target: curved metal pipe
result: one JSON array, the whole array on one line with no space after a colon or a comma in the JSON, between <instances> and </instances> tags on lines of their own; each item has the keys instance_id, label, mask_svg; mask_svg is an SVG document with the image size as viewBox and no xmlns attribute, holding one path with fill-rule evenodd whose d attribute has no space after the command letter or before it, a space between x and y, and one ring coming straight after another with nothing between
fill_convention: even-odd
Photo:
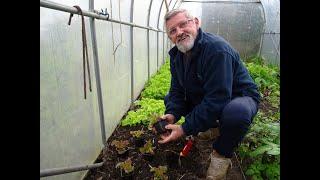
<instances>
[{"instance_id":1,"label":"curved metal pipe","mask_svg":"<svg viewBox=\"0 0 320 180\"><path fill-rule=\"evenodd\" d=\"M176 0L174 5L172 9L174 9L176 5L179 0Z\"/></svg>"},{"instance_id":2,"label":"curved metal pipe","mask_svg":"<svg viewBox=\"0 0 320 180\"><path fill-rule=\"evenodd\" d=\"M134 75L133 70L134 72L133 54L133 26L131 26L130 29L130 53L131 59L130 57L131 71L131 105L133 105L134 101L135 97L134 99ZM134 4L134 0L131 0L130 17L130 21L133 22L133 14Z\"/></svg>"},{"instance_id":3,"label":"curved metal pipe","mask_svg":"<svg viewBox=\"0 0 320 180\"><path fill-rule=\"evenodd\" d=\"M159 32L157 32L157 70L158 72L159 60ZM161 11L164 1L165 0L162 0L162 2L159 9L158 18L157 27L159 30L159 22Z\"/></svg>"},{"instance_id":4,"label":"curved metal pipe","mask_svg":"<svg viewBox=\"0 0 320 180\"><path fill-rule=\"evenodd\" d=\"M267 23L266 19L265 12L264 8L263 3L261 3L263 16L264 23L263 26L263 35L262 33L261 38L259 50L258 55L259 53L259 57L261 57L261 53L264 40L264 38L265 34L264 34L266 27L266 23Z\"/></svg>"},{"instance_id":5,"label":"curved metal pipe","mask_svg":"<svg viewBox=\"0 0 320 180\"><path fill-rule=\"evenodd\" d=\"M189 2L204 3L222 3L226 4L231 3L237 3L241 4L248 3L261 3L261 1L257 0L259 1L231 1L233 0L229 1L228 0L226 1L201 1L187 0L183 1L185 0L182 1L185 2Z\"/></svg>"},{"instance_id":6,"label":"curved metal pipe","mask_svg":"<svg viewBox=\"0 0 320 180\"><path fill-rule=\"evenodd\" d=\"M156 29L152 27L147 27L139 25L132 23L121 21L115 20L103 15L100 15L94 12L90 12L85 10L82 10L84 16L91 17L96 18L94 19L99 19L112 22L118 23L131 26L134 27L142 28L143 29L147 29L159 32L163 32L162 30ZM79 14L79 13L76 8L69 6L64 5L45 0L40 0L40 7L44 7L46 8L53 9L57 10L71 13L75 14Z\"/></svg>"},{"instance_id":7,"label":"curved metal pipe","mask_svg":"<svg viewBox=\"0 0 320 180\"><path fill-rule=\"evenodd\" d=\"M150 78L150 31L148 28L147 33L147 44L148 48L147 52L148 56L148 81ZM153 1L154 0L151 0L149 6L148 13L147 26L150 26L150 14Z\"/></svg>"},{"instance_id":8,"label":"curved metal pipe","mask_svg":"<svg viewBox=\"0 0 320 180\"><path fill-rule=\"evenodd\" d=\"M101 84L100 73L99 63L98 54L97 42L96 37L95 18L91 17L90 18L90 23L91 33L92 45L94 64L96 80L97 95L98 101L99 106L98 107L100 119L100 125L102 142L104 146L105 147L106 147L107 141L105 129L105 122L104 111L102 96ZM90 0L89 3L89 10L93 12L94 10L94 0Z\"/></svg>"},{"instance_id":9,"label":"curved metal pipe","mask_svg":"<svg viewBox=\"0 0 320 180\"><path fill-rule=\"evenodd\" d=\"M100 167L105 163L103 162L94 164L86 165L82 165L71 167L54 168L50 169L42 170L40 172L40 177L43 177L56 175L68 173L80 171L91 169L95 168Z\"/></svg>"}]
</instances>

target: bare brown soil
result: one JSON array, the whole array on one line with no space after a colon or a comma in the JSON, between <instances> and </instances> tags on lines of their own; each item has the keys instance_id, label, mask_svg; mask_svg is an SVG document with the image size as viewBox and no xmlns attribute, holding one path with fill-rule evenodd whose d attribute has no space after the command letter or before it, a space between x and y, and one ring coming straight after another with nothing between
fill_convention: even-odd
<instances>
[{"instance_id":1,"label":"bare brown soil","mask_svg":"<svg viewBox=\"0 0 320 180\"><path fill-rule=\"evenodd\" d=\"M209 155L212 151L212 144L213 140L204 141L195 137L194 143L187 157L181 159L181 166L179 166L178 161L174 159L178 153L182 150L187 141L183 137L177 141L164 144L157 144L159 137L149 130L144 126L140 125L139 126L127 127L118 126L108 140L107 146L99 156L95 162L102 162L103 158L106 161L102 167L95 169L89 171L84 179L87 180L108 180L112 179L117 180L123 179L119 170L119 168L115 168L117 163L125 160L130 157L134 166L134 171L131 179L137 180L146 179L153 179L153 174L150 170L150 166L154 167L163 166L167 166L168 170L166 174L170 180L198 180L205 179L207 167L208 167L210 162ZM142 136L147 140L152 140L153 144L156 148L154 158L150 161L146 160L135 146L133 140L132 135L130 135L130 131L139 130L143 129L146 133ZM130 149L127 155L123 157L119 157L115 148L111 146L111 142L116 139L117 140L129 140L130 144L129 145ZM235 156L232 159L232 168L229 169L227 176L227 180L242 180L242 173Z\"/></svg>"}]
</instances>

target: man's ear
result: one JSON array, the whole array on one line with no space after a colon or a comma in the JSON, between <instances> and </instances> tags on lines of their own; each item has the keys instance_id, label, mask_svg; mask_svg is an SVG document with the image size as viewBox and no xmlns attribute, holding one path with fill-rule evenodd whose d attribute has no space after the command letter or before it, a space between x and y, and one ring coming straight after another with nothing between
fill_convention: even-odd
<instances>
[{"instance_id":1,"label":"man's ear","mask_svg":"<svg viewBox=\"0 0 320 180\"><path fill-rule=\"evenodd\" d=\"M200 20L196 17L195 16L194 20L197 27L198 29L201 25L201 24Z\"/></svg>"}]
</instances>

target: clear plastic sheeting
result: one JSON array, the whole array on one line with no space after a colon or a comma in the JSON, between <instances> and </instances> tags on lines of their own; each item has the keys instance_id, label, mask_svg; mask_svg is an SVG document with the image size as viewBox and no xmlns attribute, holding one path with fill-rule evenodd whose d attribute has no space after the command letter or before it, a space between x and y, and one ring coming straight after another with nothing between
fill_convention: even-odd
<instances>
[{"instance_id":1,"label":"clear plastic sheeting","mask_svg":"<svg viewBox=\"0 0 320 180\"><path fill-rule=\"evenodd\" d=\"M234 3L206 3L202 5L202 26L204 31L210 32L221 36L225 39L239 52L241 57L245 59L254 56L258 55L259 50L261 41L261 34L263 31L263 10L261 4L255 3L238 4Z\"/></svg>"},{"instance_id":2,"label":"clear plastic sheeting","mask_svg":"<svg viewBox=\"0 0 320 180\"><path fill-rule=\"evenodd\" d=\"M275 37L271 34L265 34L263 38L263 45L261 51L261 56L265 59L266 59L268 63L278 65L279 67L280 63L280 59L279 54L280 56L280 51L279 47L276 46L279 45L279 41L277 42ZM281 35L277 35L275 36L280 36Z\"/></svg>"},{"instance_id":3,"label":"clear plastic sheeting","mask_svg":"<svg viewBox=\"0 0 320 180\"><path fill-rule=\"evenodd\" d=\"M279 65L280 61L280 5L279 0L263 0L259 1L255 0L236 0L232 1L220 0L209 1L201 0L185 0L180 7L190 10L195 16L200 17L203 30L219 35L226 39L235 49L239 51L241 57L245 59L255 56L261 56L266 59L267 63ZM201 8L195 7L200 4Z\"/></svg>"},{"instance_id":4,"label":"clear plastic sheeting","mask_svg":"<svg viewBox=\"0 0 320 180\"><path fill-rule=\"evenodd\" d=\"M203 7L202 3L197 3L191 2L193 3L183 3L178 7L182 9L187 9L192 15L200 19L201 22L202 20L202 5Z\"/></svg>"},{"instance_id":5,"label":"clear plastic sheeting","mask_svg":"<svg viewBox=\"0 0 320 180\"><path fill-rule=\"evenodd\" d=\"M133 30L134 37L133 35L133 46L134 50L133 55L134 64L133 62L134 84L134 98L136 99L139 95L141 91L144 87L145 83L148 79L148 58L147 49L148 51L147 43L147 39L145 38L148 30L135 28Z\"/></svg>"},{"instance_id":6,"label":"clear plastic sheeting","mask_svg":"<svg viewBox=\"0 0 320 180\"><path fill-rule=\"evenodd\" d=\"M163 60L167 60L165 59L169 58L169 56L168 52L170 49L168 45L168 39L167 37L166 39L167 35L168 34L164 33L164 39L163 37L164 41L163 46L164 46L163 55L164 56ZM165 63L164 61L163 63Z\"/></svg>"},{"instance_id":7,"label":"clear plastic sheeting","mask_svg":"<svg viewBox=\"0 0 320 180\"><path fill-rule=\"evenodd\" d=\"M86 10L90 9L89 8L89 4L88 1L82 0L49 0L52 2L61 4L65 5L70 6L78 5L81 9Z\"/></svg>"},{"instance_id":8,"label":"clear plastic sheeting","mask_svg":"<svg viewBox=\"0 0 320 180\"><path fill-rule=\"evenodd\" d=\"M165 31L164 24L164 17L167 11L165 4L166 3L163 3L159 16L159 22L157 19L158 23L158 28L162 30L163 31Z\"/></svg>"},{"instance_id":9,"label":"clear plastic sheeting","mask_svg":"<svg viewBox=\"0 0 320 180\"><path fill-rule=\"evenodd\" d=\"M153 0L152 3L152 5L150 15L150 26L157 29L158 22L158 18L160 7L162 3L163 0Z\"/></svg>"},{"instance_id":10,"label":"clear plastic sheeting","mask_svg":"<svg viewBox=\"0 0 320 180\"><path fill-rule=\"evenodd\" d=\"M121 119L129 107L131 102L130 81L131 81L130 66L130 49L128 48L130 45L129 38L130 32L128 26L120 24L97 20L95 20L97 47L99 63L102 97L104 120L106 137L109 137L118 123L116 120ZM94 1L94 5L95 9L99 10L107 8L107 10L111 18L111 5L114 8L113 17L123 21L130 21L130 12L124 11L125 10L119 11L119 7L123 2L112 1ZM117 96L117 100L113 99Z\"/></svg>"},{"instance_id":11,"label":"clear plastic sheeting","mask_svg":"<svg viewBox=\"0 0 320 180\"><path fill-rule=\"evenodd\" d=\"M158 60L157 65L158 63L157 67L158 66L157 68L159 69L163 64L164 63L163 58L163 50L164 52L163 47L163 34L164 33L160 32L158 34L158 43L159 41L158 50Z\"/></svg>"},{"instance_id":12,"label":"clear plastic sheeting","mask_svg":"<svg viewBox=\"0 0 320 180\"><path fill-rule=\"evenodd\" d=\"M99 153L102 147L99 119L97 96L95 89L96 83L93 61L90 31L88 18L85 20L88 49L92 87L92 92L89 91L89 84L87 78L87 100L84 99L83 78L81 24L81 16L74 16L70 26L67 25L69 16L69 13L56 11L44 8L40 8L40 13L42 16L40 23L40 87L40 168L45 169L69 166L77 164L88 164L92 163ZM83 176L83 172L77 172L73 173L43 178L45 179L79 179Z\"/></svg>"},{"instance_id":13,"label":"clear plastic sheeting","mask_svg":"<svg viewBox=\"0 0 320 180\"><path fill-rule=\"evenodd\" d=\"M177 7L177 2L178 4L179 0L170 0L169 3L169 9L172 9Z\"/></svg>"},{"instance_id":14,"label":"clear plastic sheeting","mask_svg":"<svg viewBox=\"0 0 320 180\"><path fill-rule=\"evenodd\" d=\"M130 30L128 26L122 25L120 33L120 28L118 23L118 29L114 29L114 34L111 33L113 24L109 22L101 21L95 21L96 28L97 46L99 63L102 94L102 102L104 107L103 111L105 119L105 123L106 137L109 137L118 123L118 121L125 113L129 107L131 102L131 89L130 84L131 80L130 65ZM122 44L116 43L113 46L112 36L118 33L118 36L122 36Z\"/></svg>"},{"instance_id":15,"label":"clear plastic sheeting","mask_svg":"<svg viewBox=\"0 0 320 180\"><path fill-rule=\"evenodd\" d=\"M110 5L110 9L108 9L109 15L110 13L110 18L115 19L113 20L118 20L126 22L130 22L131 3L131 0L107 0L107 1ZM97 8L95 7L95 9L99 9ZM115 23L113 24L117 24L119 23Z\"/></svg>"},{"instance_id":16,"label":"clear plastic sheeting","mask_svg":"<svg viewBox=\"0 0 320 180\"><path fill-rule=\"evenodd\" d=\"M110 18L117 20L126 22L130 22L130 11L131 1L129 0L117 1L119 0L110 0L109 3L110 8L109 15L110 13ZM112 45L113 54L116 54L119 48L124 46L124 37L123 29L128 26L123 24L117 23L111 23L111 29L106 33L110 33L112 34L112 38L108 40ZM130 47L130 43L126 45L128 46L126 47ZM123 3L127 3L125 7Z\"/></svg>"},{"instance_id":17,"label":"clear plastic sheeting","mask_svg":"<svg viewBox=\"0 0 320 180\"><path fill-rule=\"evenodd\" d=\"M157 72L157 63L158 59L157 56L157 35L158 33L154 31L150 31L149 33L150 33L149 37L150 53L150 76L151 76Z\"/></svg>"},{"instance_id":18,"label":"clear plastic sheeting","mask_svg":"<svg viewBox=\"0 0 320 180\"><path fill-rule=\"evenodd\" d=\"M159 44L158 53L158 70L164 63L164 35L167 35L162 32L158 32L158 40ZM164 2L164 0L161 7L161 10L159 14L158 21L158 29L162 29L160 30L165 31L164 24L164 17L167 11L166 6Z\"/></svg>"},{"instance_id":19,"label":"clear plastic sheeting","mask_svg":"<svg viewBox=\"0 0 320 180\"><path fill-rule=\"evenodd\" d=\"M194 2L203 3L212 2L216 2L223 3L221 2L226 3L240 3L255 2L260 2L260 0L185 0L182 2Z\"/></svg>"},{"instance_id":20,"label":"clear plastic sheeting","mask_svg":"<svg viewBox=\"0 0 320 180\"><path fill-rule=\"evenodd\" d=\"M148 14L148 9L150 2L150 0L135 0L134 3L134 10L133 21L134 23L139 25L148 26L147 24Z\"/></svg>"},{"instance_id":21,"label":"clear plastic sheeting","mask_svg":"<svg viewBox=\"0 0 320 180\"><path fill-rule=\"evenodd\" d=\"M280 1L278 0L261 0L262 3L264 8L266 22L265 27L264 35L261 52L261 56L265 58L269 63L275 64L279 66L280 62Z\"/></svg>"},{"instance_id":22,"label":"clear plastic sheeting","mask_svg":"<svg viewBox=\"0 0 320 180\"><path fill-rule=\"evenodd\" d=\"M139 95L141 91L144 87L145 82L148 80L148 39L146 38L147 32L147 30L138 28L134 28L133 31L133 50L134 48L133 57L133 71L134 75L133 79L134 83L134 98L136 99ZM150 4L150 1L140 0L135 0L134 3L134 8L133 21L134 23L139 25L148 26L148 8Z\"/></svg>"}]
</instances>

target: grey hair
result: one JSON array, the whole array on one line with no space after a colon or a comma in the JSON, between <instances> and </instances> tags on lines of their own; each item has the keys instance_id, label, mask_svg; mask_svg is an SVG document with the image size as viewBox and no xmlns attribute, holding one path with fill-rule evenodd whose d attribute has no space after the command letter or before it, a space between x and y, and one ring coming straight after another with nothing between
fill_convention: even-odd
<instances>
[{"instance_id":1,"label":"grey hair","mask_svg":"<svg viewBox=\"0 0 320 180\"><path fill-rule=\"evenodd\" d=\"M164 18L165 22L165 23L169 20L174 16L180 13L184 13L184 14L186 17L191 19L194 18L190 13L191 12L189 12L185 9L173 9L171 10L165 14Z\"/></svg>"}]
</instances>

